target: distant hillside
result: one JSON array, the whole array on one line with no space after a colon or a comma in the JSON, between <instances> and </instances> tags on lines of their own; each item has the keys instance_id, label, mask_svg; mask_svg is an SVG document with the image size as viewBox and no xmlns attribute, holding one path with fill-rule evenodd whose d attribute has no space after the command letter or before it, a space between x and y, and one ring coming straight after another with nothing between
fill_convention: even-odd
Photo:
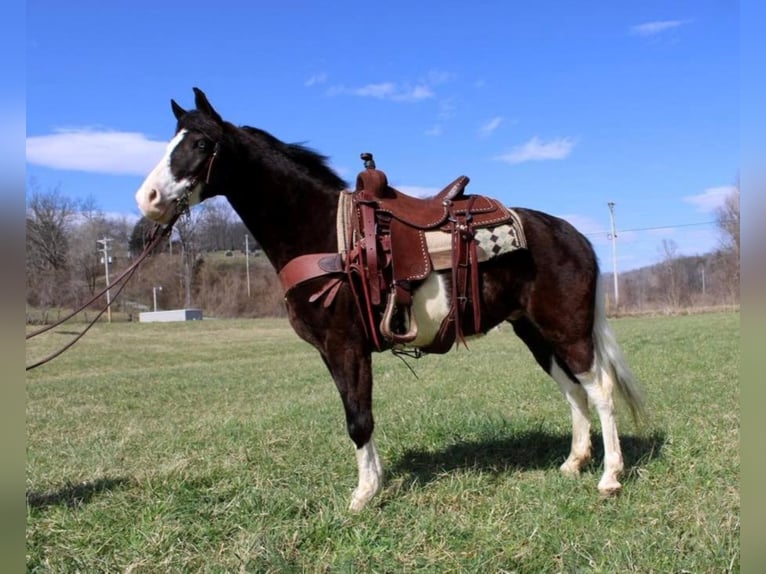
<instances>
[{"instance_id":1,"label":"distant hillside","mask_svg":"<svg viewBox=\"0 0 766 574\"><path fill-rule=\"evenodd\" d=\"M614 309L614 286L612 273L603 273L601 278L610 310L624 312L670 311L700 307L726 306L739 304L739 269L738 262L732 262L731 254L721 251L717 251L703 256L690 256L668 257L665 261L639 269L618 273L619 309Z\"/></svg>"}]
</instances>

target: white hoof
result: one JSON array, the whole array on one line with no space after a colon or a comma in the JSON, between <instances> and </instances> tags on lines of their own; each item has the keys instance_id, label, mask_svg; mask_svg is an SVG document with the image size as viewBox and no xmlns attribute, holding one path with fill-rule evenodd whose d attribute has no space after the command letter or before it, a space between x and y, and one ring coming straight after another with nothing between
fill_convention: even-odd
<instances>
[{"instance_id":1,"label":"white hoof","mask_svg":"<svg viewBox=\"0 0 766 574\"><path fill-rule=\"evenodd\" d=\"M612 497L620 493L622 486L620 482L614 477L608 477L604 476L600 481L598 485L598 491L602 497Z\"/></svg>"},{"instance_id":2,"label":"white hoof","mask_svg":"<svg viewBox=\"0 0 766 574\"><path fill-rule=\"evenodd\" d=\"M380 489L376 486L374 489L367 488L363 490L359 488L355 489L352 494L349 510L353 512L358 512L362 510L373 497L377 494Z\"/></svg>"},{"instance_id":3,"label":"white hoof","mask_svg":"<svg viewBox=\"0 0 766 574\"><path fill-rule=\"evenodd\" d=\"M376 449L372 440L356 451L359 474L359 480L358 485L353 492L349 509L353 512L361 511L374 496L379 492L382 482L382 465Z\"/></svg>"},{"instance_id":4,"label":"white hoof","mask_svg":"<svg viewBox=\"0 0 766 574\"><path fill-rule=\"evenodd\" d=\"M561 473L568 476L578 476L582 467L590 460L589 456L580 458L570 455L566 460L559 468Z\"/></svg>"}]
</instances>

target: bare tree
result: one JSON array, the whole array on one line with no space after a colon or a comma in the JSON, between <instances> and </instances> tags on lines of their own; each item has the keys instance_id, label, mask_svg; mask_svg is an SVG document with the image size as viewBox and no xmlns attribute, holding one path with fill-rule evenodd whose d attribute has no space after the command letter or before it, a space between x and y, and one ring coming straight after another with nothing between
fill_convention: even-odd
<instances>
[{"instance_id":1,"label":"bare tree","mask_svg":"<svg viewBox=\"0 0 766 574\"><path fill-rule=\"evenodd\" d=\"M716 224L721 234L721 250L716 262L723 276L728 278L727 287L729 294L738 300L740 281L740 197L739 180L733 190L725 199L723 205L716 210Z\"/></svg>"},{"instance_id":2,"label":"bare tree","mask_svg":"<svg viewBox=\"0 0 766 574\"><path fill-rule=\"evenodd\" d=\"M67 233L76 212L76 203L62 194L58 187L47 192L33 191L27 202L27 257L34 266L59 270L66 266L69 245Z\"/></svg>"},{"instance_id":3,"label":"bare tree","mask_svg":"<svg viewBox=\"0 0 766 574\"><path fill-rule=\"evenodd\" d=\"M677 254L678 246L674 240L665 238L662 242L663 261L662 286L664 297L669 306L673 308L679 308L688 294L687 286L688 282L683 266Z\"/></svg>"},{"instance_id":4,"label":"bare tree","mask_svg":"<svg viewBox=\"0 0 766 574\"><path fill-rule=\"evenodd\" d=\"M68 273L68 257L70 246L69 233L76 211L75 202L63 195L57 187L45 192L34 187L27 200L26 228L26 254L27 300L30 304L45 307L61 305L66 303L69 293L60 288L66 281Z\"/></svg>"},{"instance_id":5,"label":"bare tree","mask_svg":"<svg viewBox=\"0 0 766 574\"><path fill-rule=\"evenodd\" d=\"M233 232L234 214L229 205L220 201L208 201L203 204L199 220L198 233L200 249L203 251L212 251L229 250L234 248L234 239Z\"/></svg>"},{"instance_id":6,"label":"bare tree","mask_svg":"<svg viewBox=\"0 0 766 574\"><path fill-rule=\"evenodd\" d=\"M104 275L103 254L98 250L97 240L108 235L108 223L103 213L99 208L94 198L91 197L80 203L78 220L72 227L69 257L72 276L72 291L77 291L81 297L87 294L92 295L96 289L97 279Z\"/></svg>"},{"instance_id":7,"label":"bare tree","mask_svg":"<svg viewBox=\"0 0 766 574\"><path fill-rule=\"evenodd\" d=\"M183 305L190 308L192 304L192 288L195 269L198 267L197 260L199 252L198 239L199 216L193 212L190 213L178 219L174 229L177 233L181 249L182 268L181 275L183 283L184 299Z\"/></svg>"}]
</instances>

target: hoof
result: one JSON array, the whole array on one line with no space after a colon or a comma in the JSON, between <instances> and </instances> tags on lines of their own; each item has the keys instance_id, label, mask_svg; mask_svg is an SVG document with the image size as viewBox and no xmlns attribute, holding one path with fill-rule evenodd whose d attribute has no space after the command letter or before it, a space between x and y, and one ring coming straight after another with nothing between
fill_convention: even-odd
<instances>
[{"instance_id":1,"label":"hoof","mask_svg":"<svg viewBox=\"0 0 766 574\"><path fill-rule=\"evenodd\" d=\"M363 510L369 501L373 498L377 491L374 491L362 493L359 492L359 489L355 489L352 494L351 501L348 509L352 512L359 512Z\"/></svg>"},{"instance_id":2,"label":"hoof","mask_svg":"<svg viewBox=\"0 0 766 574\"><path fill-rule=\"evenodd\" d=\"M568 460L558 468L563 475L574 477L579 476L580 472L579 466L572 462Z\"/></svg>"},{"instance_id":3,"label":"hoof","mask_svg":"<svg viewBox=\"0 0 766 574\"><path fill-rule=\"evenodd\" d=\"M590 458L589 456L584 458L577 458L570 455L567 459L559 468L560 472L565 475L570 476L579 476L580 470L583 466L589 462Z\"/></svg>"},{"instance_id":4,"label":"hoof","mask_svg":"<svg viewBox=\"0 0 766 574\"><path fill-rule=\"evenodd\" d=\"M609 498L617 496L622 490L622 485L615 479L608 481L602 480L600 483L599 481L598 490L602 498Z\"/></svg>"}]
</instances>

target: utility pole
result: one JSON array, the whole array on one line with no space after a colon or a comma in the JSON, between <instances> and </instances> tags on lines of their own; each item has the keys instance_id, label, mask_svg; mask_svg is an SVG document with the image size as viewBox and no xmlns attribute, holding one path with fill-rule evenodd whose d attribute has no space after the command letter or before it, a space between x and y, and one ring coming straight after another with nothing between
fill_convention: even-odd
<instances>
[{"instance_id":1,"label":"utility pole","mask_svg":"<svg viewBox=\"0 0 766 574\"><path fill-rule=\"evenodd\" d=\"M613 268L614 294L614 306L616 309L619 305L618 271L617 266L617 236L614 215L614 209L615 203L610 201L607 205L610 211L611 229Z\"/></svg>"},{"instance_id":2,"label":"utility pole","mask_svg":"<svg viewBox=\"0 0 766 574\"><path fill-rule=\"evenodd\" d=\"M110 286L109 277L109 264L110 260L109 253L109 246L110 238L105 237L102 239L97 241L98 244L102 244L103 261L105 266L105 279L106 289L107 311L107 319L110 324L112 322L111 311L111 302L109 286Z\"/></svg>"},{"instance_id":3,"label":"utility pole","mask_svg":"<svg viewBox=\"0 0 766 574\"><path fill-rule=\"evenodd\" d=\"M158 308L157 307L157 291L162 291L162 286L155 286L152 288L153 296L153 312L157 312Z\"/></svg>"},{"instance_id":4,"label":"utility pole","mask_svg":"<svg viewBox=\"0 0 766 574\"><path fill-rule=\"evenodd\" d=\"M249 266L249 237L246 233L245 238L246 265L247 287L247 293L249 299L251 295L250 273Z\"/></svg>"}]
</instances>

